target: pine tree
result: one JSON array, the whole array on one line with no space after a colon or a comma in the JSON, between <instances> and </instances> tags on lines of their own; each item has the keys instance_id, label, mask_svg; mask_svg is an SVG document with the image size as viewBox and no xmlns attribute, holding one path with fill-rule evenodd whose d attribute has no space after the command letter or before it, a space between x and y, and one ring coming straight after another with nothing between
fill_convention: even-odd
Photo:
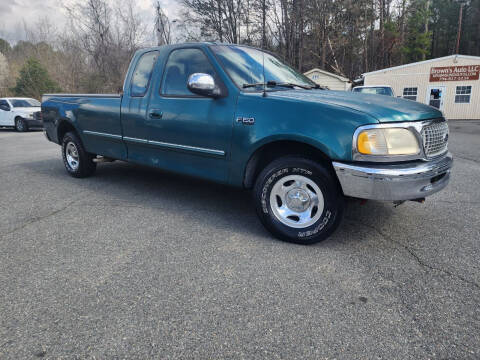
<instances>
[{"instance_id":1,"label":"pine tree","mask_svg":"<svg viewBox=\"0 0 480 360\"><path fill-rule=\"evenodd\" d=\"M41 98L42 94L50 92L56 92L60 91L58 84L51 79L46 69L42 66L38 60L30 57L20 71L19 77L17 79L15 87L11 89L16 96L24 96L39 99Z\"/></svg>"}]
</instances>

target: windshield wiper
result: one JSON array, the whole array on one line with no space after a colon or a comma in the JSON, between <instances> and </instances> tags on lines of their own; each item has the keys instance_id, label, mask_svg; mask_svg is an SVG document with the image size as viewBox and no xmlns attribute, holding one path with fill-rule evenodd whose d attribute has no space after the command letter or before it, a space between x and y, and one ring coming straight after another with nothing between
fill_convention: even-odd
<instances>
[{"instance_id":1,"label":"windshield wiper","mask_svg":"<svg viewBox=\"0 0 480 360\"><path fill-rule=\"evenodd\" d=\"M301 85L292 83L284 82L286 83L278 83L275 81L271 80L265 83L261 83L243 84L242 87L245 88L265 86L268 87L287 87L291 88L298 87L309 90L313 88L312 86Z\"/></svg>"}]
</instances>

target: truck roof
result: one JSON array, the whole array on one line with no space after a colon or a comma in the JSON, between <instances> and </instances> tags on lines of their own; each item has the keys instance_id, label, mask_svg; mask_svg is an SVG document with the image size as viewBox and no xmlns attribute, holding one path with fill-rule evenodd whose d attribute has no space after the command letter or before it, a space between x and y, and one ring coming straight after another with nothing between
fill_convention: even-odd
<instances>
[{"instance_id":1,"label":"truck roof","mask_svg":"<svg viewBox=\"0 0 480 360\"><path fill-rule=\"evenodd\" d=\"M202 42L189 42L173 44L157 46L138 49L136 53L142 53L154 50L171 49L179 48L191 45L192 46L199 46L206 47L212 45L220 45L229 46L233 45L233 46L253 48L258 49L258 48L251 46L247 45L230 43L220 42L209 42L206 41ZM259 49L259 50L266 51L266 50Z\"/></svg>"}]
</instances>

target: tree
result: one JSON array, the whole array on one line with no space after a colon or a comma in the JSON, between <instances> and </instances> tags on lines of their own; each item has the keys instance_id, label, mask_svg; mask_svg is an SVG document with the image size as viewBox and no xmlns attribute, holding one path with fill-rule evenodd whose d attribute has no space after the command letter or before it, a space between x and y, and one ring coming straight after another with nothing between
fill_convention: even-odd
<instances>
[{"instance_id":1,"label":"tree","mask_svg":"<svg viewBox=\"0 0 480 360\"><path fill-rule=\"evenodd\" d=\"M428 0L413 0L409 8L408 31L405 44L402 51L405 53L407 62L412 62L424 60L430 55L432 40L432 33L429 29L429 24L431 16L431 12L429 7L430 1Z\"/></svg>"},{"instance_id":2,"label":"tree","mask_svg":"<svg viewBox=\"0 0 480 360\"><path fill-rule=\"evenodd\" d=\"M59 92L60 89L56 82L51 79L46 69L42 66L38 60L30 57L20 71L20 75L17 79L15 87L11 89L16 96L24 96L39 99L41 98L42 94L52 92Z\"/></svg>"},{"instance_id":3,"label":"tree","mask_svg":"<svg viewBox=\"0 0 480 360\"><path fill-rule=\"evenodd\" d=\"M0 39L0 53L4 54L2 55L6 55L11 51L11 47L9 43L9 42L1 38Z\"/></svg>"},{"instance_id":4,"label":"tree","mask_svg":"<svg viewBox=\"0 0 480 360\"><path fill-rule=\"evenodd\" d=\"M155 6L156 13L155 22L155 30L157 38L157 45L159 46L169 44L171 43L171 24L168 18L162 8L158 0Z\"/></svg>"},{"instance_id":5,"label":"tree","mask_svg":"<svg viewBox=\"0 0 480 360\"><path fill-rule=\"evenodd\" d=\"M8 68L8 64L5 56L1 53L0 54L0 96L5 96L6 94L7 86Z\"/></svg>"}]
</instances>

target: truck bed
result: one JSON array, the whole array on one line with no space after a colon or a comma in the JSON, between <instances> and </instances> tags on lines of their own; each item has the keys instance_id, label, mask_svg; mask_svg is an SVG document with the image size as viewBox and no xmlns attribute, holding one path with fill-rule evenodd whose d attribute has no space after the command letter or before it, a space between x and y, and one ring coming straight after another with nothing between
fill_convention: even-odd
<instances>
[{"instance_id":1,"label":"truck bed","mask_svg":"<svg viewBox=\"0 0 480 360\"><path fill-rule=\"evenodd\" d=\"M121 110L121 104L122 96L119 94L45 94L42 98L42 106L44 126L47 137L60 145L61 139L58 134L63 130L56 125L63 119L68 119L76 128L86 148L93 153L97 153L118 158L126 158L126 154L125 147L122 141Z\"/></svg>"}]
</instances>

